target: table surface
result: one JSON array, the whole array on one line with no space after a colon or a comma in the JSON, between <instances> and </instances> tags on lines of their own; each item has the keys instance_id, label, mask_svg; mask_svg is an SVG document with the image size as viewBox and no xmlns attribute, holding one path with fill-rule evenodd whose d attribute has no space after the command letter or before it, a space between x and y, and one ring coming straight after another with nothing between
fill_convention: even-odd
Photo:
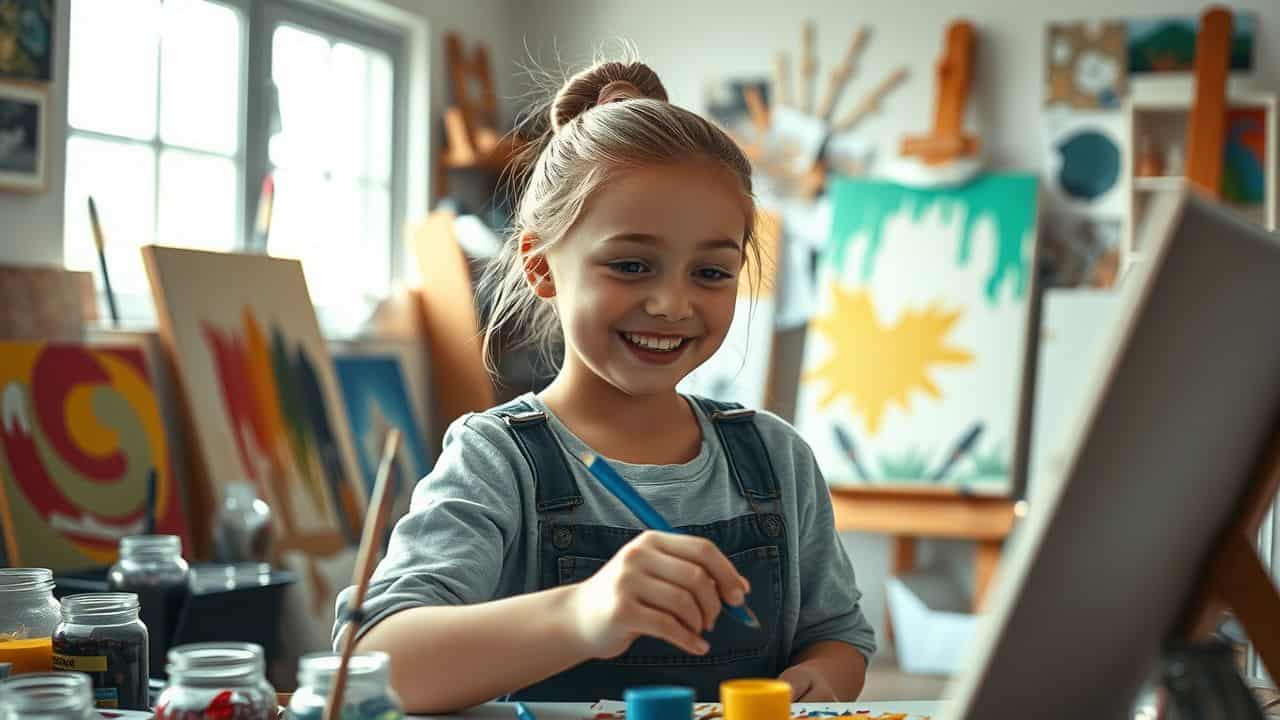
<instances>
[{"instance_id":1,"label":"table surface","mask_svg":"<svg viewBox=\"0 0 1280 720\"><path fill-rule=\"evenodd\" d=\"M883 713L905 713L913 717L934 716L940 712L942 703L935 701L879 701L873 702L838 703L800 703L799 708L856 712L862 711L873 717ZM538 720L581 720L593 718L595 714L590 703L525 703ZM472 708L457 715L441 716L412 715L406 717L423 719L435 717L440 718L462 718L466 720L515 720L514 704L494 702Z\"/></svg>"}]
</instances>

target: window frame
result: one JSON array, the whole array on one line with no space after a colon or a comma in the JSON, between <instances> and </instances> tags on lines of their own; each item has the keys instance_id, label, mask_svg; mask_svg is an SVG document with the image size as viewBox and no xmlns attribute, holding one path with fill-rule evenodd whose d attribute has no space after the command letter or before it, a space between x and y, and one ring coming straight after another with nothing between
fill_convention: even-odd
<instances>
[{"instance_id":1,"label":"window frame","mask_svg":"<svg viewBox=\"0 0 1280 720\"><path fill-rule=\"evenodd\" d=\"M370 47L389 54L393 73L391 125L390 208L386 286L388 295L407 275L404 233L411 212L419 205L407 196L411 185L416 188L421 182L411 182L406 156L411 143L408 122L418 98L411 92L410 76L417 76L409 61L420 54L425 27L419 20L395 13L403 23L381 17L385 13L366 13L342 3L329 5L310 0L207 0L235 11L240 24L241 40L237 70L241 94L237 122L237 150L232 156L162 141L160 132L161 100L164 71L162 39L157 45L156 134L148 140L76 128L67 114L64 124L63 147L75 136L151 149L156 180L152 198L152 225L154 241L160 242L160 165L162 152L167 149L229 159L235 164L239 182L235 200L237 234L229 249L234 252L265 252L265 248L254 247L253 230L262 180L271 169L267 148L270 137L271 46L274 29L283 23L325 35L330 39ZM119 296L122 322L127 326L153 322L155 315L139 306L149 301L149 293L124 292ZM71 0L71 4L94 0Z\"/></svg>"}]
</instances>

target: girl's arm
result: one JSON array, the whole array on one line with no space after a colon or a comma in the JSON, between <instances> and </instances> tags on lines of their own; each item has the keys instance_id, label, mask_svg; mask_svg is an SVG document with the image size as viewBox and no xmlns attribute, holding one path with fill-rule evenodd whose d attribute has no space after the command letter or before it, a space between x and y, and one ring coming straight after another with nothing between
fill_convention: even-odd
<instances>
[{"instance_id":1,"label":"girl's arm","mask_svg":"<svg viewBox=\"0 0 1280 720\"><path fill-rule=\"evenodd\" d=\"M852 702L860 695L865 682L867 665L865 657L854 646L838 641L819 641L805 648L795 655L793 664L780 675L780 679L787 681L793 686L793 700L807 702Z\"/></svg>"},{"instance_id":2,"label":"girl's arm","mask_svg":"<svg viewBox=\"0 0 1280 720\"><path fill-rule=\"evenodd\" d=\"M417 607L393 614L374 627L356 644L359 651L382 650L391 656L392 685L409 711L430 714L443 714L490 700L576 665L587 658L583 649L572 642L572 621L563 609L573 592L573 585L474 605Z\"/></svg>"},{"instance_id":3,"label":"girl's arm","mask_svg":"<svg viewBox=\"0 0 1280 720\"><path fill-rule=\"evenodd\" d=\"M583 582L498 600L467 605L443 605L409 608L384 618L357 642L358 650L383 650L391 656L392 684L411 713L444 714L516 691L589 659L613 657L622 653L641 635L656 637L697 656L710 649L700 633L713 627L723 601L741 605L750 586L714 544L704 538L646 531L619 550L595 575Z\"/></svg>"}]
</instances>

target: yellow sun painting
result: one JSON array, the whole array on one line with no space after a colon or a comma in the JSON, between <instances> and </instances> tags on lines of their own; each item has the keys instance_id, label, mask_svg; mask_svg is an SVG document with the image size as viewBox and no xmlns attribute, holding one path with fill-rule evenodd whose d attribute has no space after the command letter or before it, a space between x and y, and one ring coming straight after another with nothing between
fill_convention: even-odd
<instances>
[{"instance_id":1,"label":"yellow sun painting","mask_svg":"<svg viewBox=\"0 0 1280 720\"><path fill-rule=\"evenodd\" d=\"M805 381L822 380L824 387L817 403L819 409L846 395L872 435L877 433L889 404L895 403L906 410L912 391L918 389L934 398L941 398L941 392L928 373L936 365L970 365L975 358L968 350L948 344L947 336L963 314L962 310L947 311L934 301L922 309L908 309L891 325L882 323L867 288L846 288L835 282L832 288L832 305L829 313L814 318L811 327L821 333L831 349L823 363L805 373Z\"/></svg>"}]
</instances>

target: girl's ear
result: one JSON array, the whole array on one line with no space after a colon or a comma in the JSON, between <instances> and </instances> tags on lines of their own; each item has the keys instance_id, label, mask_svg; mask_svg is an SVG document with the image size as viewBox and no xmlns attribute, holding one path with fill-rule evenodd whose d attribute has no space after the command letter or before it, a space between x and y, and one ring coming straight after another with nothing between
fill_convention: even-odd
<instances>
[{"instance_id":1,"label":"girl's ear","mask_svg":"<svg viewBox=\"0 0 1280 720\"><path fill-rule=\"evenodd\" d=\"M520 254L525 273L526 281L537 296L546 299L550 298L555 296L555 290L550 271L549 265L544 254L534 249L537 238L530 233L526 233L520 237Z\"/></svg>"}]
</instances>

